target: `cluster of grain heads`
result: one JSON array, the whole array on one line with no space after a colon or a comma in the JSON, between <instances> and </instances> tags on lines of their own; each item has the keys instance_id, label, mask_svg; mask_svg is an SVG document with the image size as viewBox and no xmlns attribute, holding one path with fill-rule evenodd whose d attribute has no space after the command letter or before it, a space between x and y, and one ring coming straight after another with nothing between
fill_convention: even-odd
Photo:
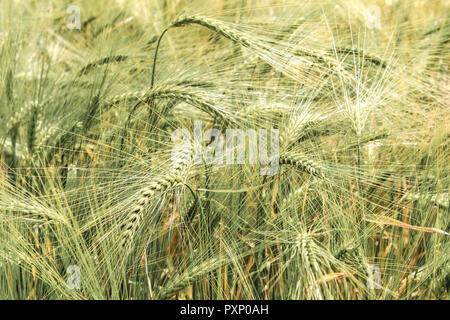
<instances>
[{"instance_id":1,"label":"cluster of grain heads","mask_svg":"<svg viewBox=\"0 0 450 320\"><path fill-rule=\"evenodd\" d=\"M85 75L87 74L94 69L99 66L116 62L121 62L126 60L130 57L123 55L118 55L114 56L111 56L100 59L90 63L83 67L78 73L79 76Z\"/></svg>"},{"instance_id":2,"label":"cluster of grain heads","mask_svg":"<svg viewBox=\"0 0 450 320\"><path fill-rule=\"evenodd\" d=\"M444 19L437 19L440 7L426 16L401 4L380 6L384 15L382 30L367 30L356 11L347 10L345 2L330 1L288 5L269 0L262 7L254 1L219 1L220 10L191 11L200 0L180 0L170 6L166 0L156 0L146 6L111 6L107 0L100 0L91 10L80 32L52 30L50 43L57 39L61 53L52 58L50 72L37 68L41 57L53 55L46 41L26 41L27 32L0 31L2 93L0 118L4 121L0 143L0 267L0 296L38 298L193 299L268 299L445 298L448 279L448 173L446 139L436 138L436 132L448 138L445 128L437 129L446 105L445 79L435 79L437 73L446 74L445 41L448 29ZM277 175L261 176L258 165L246 164L253 142L252 132L265 128L279 131L276 155ZM247 134L241 149L247 154L242 164L208 163L207 154L218 156L217 136L209 140L209 132L236 129ZM180 129L196 142L196 123L202 122L199 162L192 166L192 148L173 143L174 133ZM368 261L378 265L383 273L383 288L369 292L366 285ZM76 263L81 269L83 280L82 290L68 290L64 278L68 266ZM46 31L46 18L28 27ZM362 0L348 1L349 7L365 8ZM27 12L33 12L37 1L25 0ZM55 23L64 25L64 11ZM44 226L35 238L35 225ZM436 30L427 31L424 21ZM233 146L244 140L234 137ZM27 283L38 284L28 291ZM415 143L403 148L403 141ZM29 25L24 18L21 29Z\"/></svg>"}]
</instances>

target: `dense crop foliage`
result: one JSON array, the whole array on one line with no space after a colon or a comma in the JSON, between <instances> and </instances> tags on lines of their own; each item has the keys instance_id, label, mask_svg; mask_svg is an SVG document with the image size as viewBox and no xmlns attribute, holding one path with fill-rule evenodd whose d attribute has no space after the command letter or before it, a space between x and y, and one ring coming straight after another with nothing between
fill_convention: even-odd
<instances>
[{"instance_id":1,"label":"dense crop foliage","mask_svg":"<svg viewBox=\"0 0 450 320\"><path fill-rule=\"evenodd\" d=\"M67 22L77 18L67 1L7 0L0 3L0 298L20 299L449 299L449 141L449 0L319 1L248 0L196 1L189 0L77 1L80 19L79 30ZM212 128L224 135L230 129L279 134L277 169L273 174L260 174L265 170L260 161L230 164L225 161L205 161L207 153L217 156L219 140L207 139ZM181 149L174 136L179 128L193 137L202 134L200 142ZM245 152L253 147L249 137Z\"/></svg>"}]
</instances>

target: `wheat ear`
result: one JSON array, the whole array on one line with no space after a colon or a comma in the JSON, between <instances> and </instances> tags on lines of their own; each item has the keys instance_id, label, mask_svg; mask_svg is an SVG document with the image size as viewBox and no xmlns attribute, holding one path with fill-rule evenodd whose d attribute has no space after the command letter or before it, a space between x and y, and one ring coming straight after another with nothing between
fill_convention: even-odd
<instances>
[{"instance_id":1,"label":"wheat ear","mask_svg":"<svg viewBox=\"0 0 450 320\"><path fill-rule=\"evenodd\" d=\"M133 206L129 215L121 225L121 241L120 239L121 246L127 250L130 248L137 230L138 230L144 217L145 210L154 195L165 191L182 183L182 178L184 170L190 162L191 156L189 148L181 150L179 154L180 159L173 166L170 172L164 176L151 181L147 186L140 190L136 204Z\"/></svg>"},{"instance_id":2,"label":"wheat ear","mask_svg":"<svg viewBox=\"0 0 450 320\"><path fill-rule=\"evenodd\" d=\"M172 277L169 282L165 287L161 287L157 295L157 300L163 300L167 299L171 297L188 286L191 282L198 280L202 276L227 264L231 262L227 260L213 258L203 262L199 265L192 267L181 274L177 274Z\"/></svg>"},{"instance_id":3,"label":"wheat ear","mask_svg":"<svg viewBox=\"0 0 450 320\"><path fill-rule=\"evenodd\" d=\"M15 112L8 122L7 121L6 128L7 132L8 132L17 125L21 123L24 119L33 114L33 113L36 107L37 109L38 104L39 104L37 100L33 101L30 101L25 103L20 109Z\"/></svg>"},{"instance_id":4,"label":"wheat ear","mask_svg":"<svg viewBox=\"0 0 450 320\"><path fill-rule=\"evenodd\" d=\"M118 55L116 56L112 56L106 57L90 63L88 64L84 67L78 72L78 76L84 75L89 73L90 71L99 66L104 65L109 63L125 61L129 57L127 56L122 55Z\"/></svg>"},{"instance_id":5,"label":"wheat ear","mask_svg":"<svg viewBox=\"0 0 450 320\"><path fill-rule=\"evenodd\" d=\"M291 165L299 169L304 172L317 177L325 178L323 170L319 164L313 160L307 158L303 155L291 152L287 152L280 155L279 160L279 165Z\"/></svg>"},{"instance_id":6,"label":"wheat ear","mask_svg":"<svg viewBox=\"0 0 450 320\"><path fill-rule=\"evenodd\" d=\"M304 58L298 58L298 55L292 52L279 50L273 50L269 51L267 48L267 44L261 43L250 37L243 36L243 32L237 31L231 24L218 20L205 17L206 16L194 15L190 16L182 15L177 19L167 28L162 32L159 38L155 52L153 64L151 83L151 88L153 88L155 76L157 58L161 41L165 34L172 28L185 26L195 24L206 28L243 47L253 50L256 54L270 65L276 69L280 69L280 71L289 77L296 79L298 78L298 72L294 72L292 65L292 61L300 61L305 62L310 65L313 63Z\"/></svg>"}]
</instances>

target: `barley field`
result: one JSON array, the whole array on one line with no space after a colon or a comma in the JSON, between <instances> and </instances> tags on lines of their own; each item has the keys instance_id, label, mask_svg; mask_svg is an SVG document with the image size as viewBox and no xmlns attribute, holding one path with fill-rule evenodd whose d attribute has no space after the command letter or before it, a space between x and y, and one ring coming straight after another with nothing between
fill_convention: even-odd
<instances>
[{"instance_id":1,"label":"barley field","mask_svg":"<svg viewBox=\"0 0 450 320\"><path fill-rule=\"evenodd\" d=\"M350 0L346 1L222 0L47 1L3 0L0 9L0 300L96 299L145 300L168 299L263 299L267 300L352 299L448 299L450 284L449 200L450 116L449 50L450 46L450 0ZM227 139L232 132L245 135L235 141Z\"/></svg>"}]
</instances>

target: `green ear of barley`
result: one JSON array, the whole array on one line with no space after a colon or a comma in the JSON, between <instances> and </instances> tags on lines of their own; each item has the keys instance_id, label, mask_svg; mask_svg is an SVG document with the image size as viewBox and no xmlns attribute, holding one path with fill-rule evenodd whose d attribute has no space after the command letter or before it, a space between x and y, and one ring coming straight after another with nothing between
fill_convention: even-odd
<instances>
[{"instance_id":1,"label":"green ear of barley","mask_svg":"<svg viewBox=\"0 0 450 320\"><path fill-rule=\"evenodd\" d=\"M36 107L35 105L31 113L31 117L29 123L27 131L27 146L29 154L32 155L35 144L38 118L38 113L39 113L37 105Z\"/></svg>"},{"instance_id":2,"label":"green ear of barley","mask_svg":"<svg viewBox=\"0 0 450 320\"><path fill-rule=\"evenodd\" d=\"M177 101L182 101L197 107L201 110L209 114L214 117L224 118L227 112L226 110L221 110L208 101L203 97L201 92L192 89L188 90L180 88L163 87L159 87L148 91L140 91L128 92L114 97L106 102L106 104L111 105L116 104L122 101L133 98L135 100L142 102L148 103L154 99L171 99ZM167 113L168 109L163 111Z\"/></svg>"},{"instance_id":3,"label":"green ear of barley","mask_svg":"<svg viewBox=\"0 0 450 320\"><path fill-rule=\"evenodd\" d=\"M325 173L324 175L323 169L315 160L309 159L303 155L292 152L288 152L280 155L279 160L279 165L290 165L304 172L317 177L325 178Z\"/></svg>"},{"instance_id":4,"label":"green ear of barley","mask_svg":"<svg viewBox=\"0 0 450 320\"><path fill-rule=\"evenodd\" d=\"M337 48L334 50L329 50L330 54L334 54L335 53L339 54L350 55L350 57L354 57L355 56L359 58L363 58L363 60L371 63L377 66L379 66L383 68L387 68L388 67L388 63L380 58L372 55L367 54L367 53L360 49L341 48Z\"/></svg>"},{"instance_id":5,"label":"green ear of barley","mask_svg":"<svg viewBox=\"0 0 450 320\"><path fill-rule=\"evenodd\" d=\"M178 153L178 158L176 163L174 163L170 171L160 178L150 181L147 186L140 190L135 204L131 210L130 214L127 216L121 225L121 241L120 239L121 246L127 250L131 249L133 240L144 218L145 212L150 202L154 196L176 186L181 184L183 181L182 176L185 169L189 166L191 159L190 150L185 148Z\"/></svg>"},{"instance_id":6,"label":"green ear of barley","mask_svg":"<svg viewBox=\"0 0 450 320\"><path fill-rule=\"evenodd\" d=\"M431 203L435 203L444 208L449 208L449 193L431 194L421 194L409 192L404 195L405 199L412 201L417 201L422 199Z\"/></svg>"},{"instance_id":7,"label":"green ear of barley","mask_svg":"<svg viewBox=\"0 0 450 320\"><path fill-rule=\"evenodd\" d=\"M246 32L240 31L233 24L199 15L193 15L189 16L183 15L177 19L167 28L161 34L156 49L154 58L151 84L151 88L153 88L154 83L157 58L160 44L164 35L172 28L194 25L198 25L206 28L243 47L248 49L275 69L281 72L291 79L298 80L302 75L305 70L305 66L312 66L314 63L302 56L309 56L316 57L317 55L308 51L308 55L302 54L298 54L298 51L305 52L300 50L293 52L279 48L275 49L271 49L268 44L272 46L275 44L272 39L260 38L253 34L247 34ZM335 62L334 66L339 67ZM281 44L279 47L283 47Z\"/></svg>"},{"instance_id":8,"label":"green ear of barley","mask_svg":"<svg viewBox=\"0 0 450 320\"><path fill-rule=\"evenodd\" d=\"M151 182L148 186L141 190L135 204L127 218L124 221L121 227L121 235L120 245L126 249L130 249L135 234L139 228L144 217L145 210L151 200L156 194L161 193L181 183L182 181L179 171L175 169L175 172Z\"/></svg>"},{"instance_id":9,"label":"green ear of barley","mask_svg":"<svg viewBox=\"0 0 450 320\"><path fill-rule=\"evenodd\" d=\"M95 68L99 66L111 63L117 62L121 62L126 60L130 57L123 55L118 55L116 56L112 56L103 58L88 64L79 71L78 74L80 76L88 74L91 71Z\"/></svg>"}]
</instances>

